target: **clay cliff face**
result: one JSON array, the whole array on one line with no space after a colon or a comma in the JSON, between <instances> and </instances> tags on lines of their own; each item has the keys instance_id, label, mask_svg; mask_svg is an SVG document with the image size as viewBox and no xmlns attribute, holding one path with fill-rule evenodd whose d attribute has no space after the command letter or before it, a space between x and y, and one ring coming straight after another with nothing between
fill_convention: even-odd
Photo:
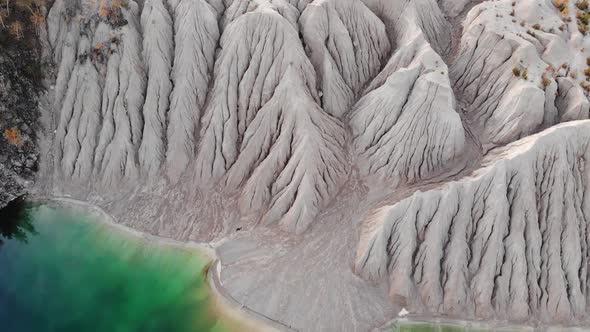
<instances>
[{"instance_id":1,"label":"clay cliff face","mask_svg":"<svg viewBox=\"0 0 590 332\"><path fill-rule=\"evenodd\" d=\"M55 134L48 138L52 159L41 172L40 183L54 195L68 194L100 204L126 223L140 229L182 239L209 240L225 237L247 239L266 247L252 253L253 260L287 276L288 250L306 255L324 245L321 254L343 276L333 282L343 298L362 291L366 299L335 310L351 311L350 317L316 322L308 312L310 325L262 302L264 287L236 278L247 269L237 263L224 280L237 297L260 312L308 330L365 330L394 317L396 305L423 315L583 324L587 322L588 280L587 262L590 170L585 162L590 152L589 100L590 37L586 36L588 9L582 3L544 0L491 1L377 0L176 0L116 1L56 0L48 11L46 41L57 71L51 100ZM352 313L354 307L382 300L361 314ZM312 264L310 274L330 273ZM302 300L303 293L294 295L285 305ZM244 228L248 235L236 235L234 230Z\"/></svg>"}]
</instances>

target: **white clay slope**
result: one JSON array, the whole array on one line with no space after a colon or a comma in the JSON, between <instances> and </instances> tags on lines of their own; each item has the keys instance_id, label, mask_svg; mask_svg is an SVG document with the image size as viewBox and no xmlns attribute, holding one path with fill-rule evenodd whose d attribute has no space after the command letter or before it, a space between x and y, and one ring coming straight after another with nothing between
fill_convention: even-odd
<instances>
[{"instance_id":1,"label":"white clay slope","mask_svg":"<svg viewBox=\"0 0 590 332\"><path fill-rule=\"evenodd\" d=\"M278 223L295 232L301 232L307 228L323 206L331 200L342 183L347 165L344 150L346 135L341 122L332 118L320 108L314 69L303 48L297 32L297 18L308 2L273 1L239 2L173 1L169 3L154 0L144 3L140 13L133 1L122 12L126 23L120 26L112 25L112 18L100 16L96 7L85 9L90 17L86 22L98 25L91 31L98 36L91 42L73 22L66 26L58 18L67 11L60 2L52 11L52 21L60 24L48 35L57 50L55 60L61 61L55 104L59 106L60 116L56 138L57 176L84 181L92 173L102 186L114 188L122 181L157 181L161 168L173 184L185 173L196 174L199 185L214 184L231 170L223 182L225 188L242 190L242 210L246 213L258 212L265 223ZM255 160L246 151L261 149L262 133L249 128L251 124L268 127L270 151L261 151ZM219 21L228 18L220 43ZM278 126L270 122L278 119L286 120ZM71 50L74 41L79 50Z\"/></svg>"},{"instance_id":2,"label":"white clay slope","mask_svg":"<svg viewBox=\"0 0 590 332\"><path fill-rule=\"evenodd\" d=\"M98 174L102 174L102 182L108 185L115 185L125 178L133 180L139 177L139 167L137 157L137 149L141 141L144 121L142 115L142 108L144 100L144 91L146 82L145 73L141 64L141 43L139 31L139 22L136 21L137 9L132 6L129 11L124 11L128 24L122 28L120 54L109 58L108 68L106 76L107 88L103 97L103 118L112 119L110 123L102 127L97 154L94 159ZM113 86L114 81L119 84Z\"/></svg>"},{"instance_id":3,"label":"white clay slope","mask_svg":"<svg viewBox=\"0 0 590 332\"><path fill-rule=\"evenodd\" d=\"M94 200L130 225L156 234L194 241L226 240L227 248L248 248L238 255L230 250L224 263L235 275L220 277L229 292L274 319L286 319L309 331L365 331L383 325L404 307L413 314L585 325L588 321L588 201L590 122L578 121L589 118L590 37L580 31L579 3L567 1L561 7L552 0L483 1L443 0L163 0L122 1L56 0L47 14L47 31L41 34L56 69L51 96L50 151L46 151L51 194ZM342 293L342 302L332 307L352 315L328 312L332 298L319 298L309 314L308 297ZM260 284L250 265L269 268L264 275L269 284ZM294 258L315 277L300 281L305 271L294 271ZM245 254L247 263L230 260ZM297 287L299 294L284 294Z\"/></svg>"},{"instance_id":4,"label":"white clay slope","mask_svg":"<svg viewBox=\"0 0 590 332\"><path fill-rule=\"evenodd\" d=\"M286 19L273 10L263 7L235 19L225 31L211 99L203 123L203 130L197 162L197 176L204 181L222 176L227 172L227 187L236 189L245 184L241 197L242 212L262 211L264 224L278 222L286 229L300 233L306 229L318 213L321 207L331 199L339 187L345 167L343 147L345 136L342 124L323 112L317 104L317 96L312 94L314 83L313 70L298 41L296 32Z\"/></svg>"},{"instance_id":5,"label":"white clay slope","mask_svg":"<svg viewBox=\"0 0 590 332\"><path fill-rule=\"evenodd\" d=\"M562 19L558 10L548 1L524 0L512 5L513 1L485 2L473 8L465 20L460 52L451 69L451 75L455 89L463 97L466 117L481 133L480 139L485 151L531 134L562 121L588 118L588 102L578 84L583 77L586 56L590 55L585 49L582 37L577 30L575 21L568 26ZM563 99L563 91L574 88L566 104L556 102L556 97ZM576 103L584 109L576 114L569 113L566 109ZM575 5L569 4L572 8L570 15L575 16Z\"/></svg>"},{"instance_id":6,"label":"white clay slope","mask_svg":"<svg viewBox=\"0 0 590 332\"><path fill-rule=\"evenodd\" d=\"M293 67L289 67L275 91L274 95L257 114L245 133L239 157L228 173L228 184L236 188L247 179L241 197L241 207L244 212L249 212L264 209L263 221L267 224L277 222L285 229L298 233L305 231L320 211L338 191L347 167L342 145L346 138L346 134L341 123L323 112L306 89L301 77ZM248 169L254 169L248 180Z\"/></svg>"},{"instance_id":7,"label":"white clay slope","mask_svg":"<svg viewBox=\"0 0 590 332\"><path fill-rule=\"evenodd\" d=\"M275 11L267 7L261 7L259 10L242 15L225 30L221 42L221 51L216 63L215 78L209 97L208 107L203 117L201 137L197 159L196 172L198 178L205 181L223 176L235 162L238 156L243 136L261 107L271 99L286 70L292 65L303 77L303 88L308 90L317 101L313 70L302 49L296 32L285 18Z\"/></svg>"},{"instance_id":8,"label":"white clay slope","mask_svg":"<svg viewBox=\"0 0 590 332\"><path fill-rule=\"evenodd\" d=\"M366 220L355 264L357 273L371 279L388 278L391 298L418 311L492 319L527 320L533 316L544 321L570 322L585 317L587 301L590 297L587 286L590 276L587 269L589 234L587 230L590 212L590 168L586 162L590 156L590 121L561 125L493 151L485 157L481 169L465 179L447 184L436 190L420 192L394 205L380 208Z\"/></svg>"},{"instance_id":9,"label":"white clay slope","mask_svg":"<svg viewBox=\"0 0 590 332\"><path fill-rule=\"evenodd\" d=\"M300 23L307 52L314 66L318 76L319 86L322 92L323 107L325 111L334 116L339 117L349 111L365 84L377 74L390 51L390 46L383 22L360 1L356 0L318 0L307 6L300 19Z\"/></svg>"},{"instance_id":10,"label":"white clay slope","mask_svg":"<svg viewBox=\"0 0 590 332\"><path fill-rule=\"evenodd\" d=\"M367 93L354 107L349 121L352 129L355 152L360 156L360 168L365 175L374 174L394 180L392 185L417 182L435 174L462 154L465 142L463 125L459 116L455 110L455 100L448 76L448 69L442 60L426 41L422 32L417 28L413 31L408 31L404 38L400 38L401 47L391 58L383 70L367 88Z\"/></svg>"},{"instance_id":11,"label":"white clay slope","mask_svg":"<svg viewBox=\"0 0 590 332\"><path fill-rule=\"evenodd\" d=\"M174 65L172 75L174 86L170 99L170 108L168 118L168 128L167 137L168 141L167 162L168 177L173 181L177 180L186 169L195 156L199 126L198 125L207 96L211 73L213 69L215 53L219 36L218 25L214 8L202 0L180 0L174 9L175 25L174 23L175 36Z\"/></svg>"},{"instance_id":12,"label":"white clay slope","mask_svg":"<svg viewBox=\"0 0 590 332\"><path fill-rule=\"evenodd\" d=\"M451 36L450 25L435 0L394 0L390 1L374 0L362 0L376 15L382 19L385 24L388 31L388 35L394 46L399 43L399 37L408 33L408 30L413 30L416 26L423 32L426 38L436 52L441 55L445 55L450 51L451 45Z\"/></svg>"},{"instance_id":13,"label":"white clay slope","mask_svg":"<svg viewBox=\"0 0 590 332\"><path fill-rule=\"evenodd\" d=\"M238 17L246 13L255 11L259 8L265 7L273 10L277 12L291 23L295 29L298 29L298 20L301 12L310 1L308 0L301 0L299 1L293 0L234 0L224 13L224 16L222 20L222 25L224 29Z\"/></svg>"},{"instance_id":14,"label":"white clay slope","mask_svg":"<svg viewBox=\"0 0 590 332\"><path fill-rule=\"evenodd\" d=\"M144 4L141 16L141 25L144 36L143 43L143 60L148 77L145 101L143 107L143 115L145 122L138 156L140 165L147 176L155 176L164 162L166 150L166 125L169 106L169 99L172 88L172 83L170 79L170 74L173 58L173 34L172 19L162 0L148 0Z\"/></svg>"}]
</instances>

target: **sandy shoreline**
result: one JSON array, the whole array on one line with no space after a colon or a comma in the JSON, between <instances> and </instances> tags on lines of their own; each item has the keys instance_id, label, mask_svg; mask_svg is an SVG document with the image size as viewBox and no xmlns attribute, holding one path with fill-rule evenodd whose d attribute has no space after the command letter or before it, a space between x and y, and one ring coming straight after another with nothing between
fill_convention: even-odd
<instances>
[{"instance_id":1,"label":"sandy shoreline","mask_svg":"<svg viewBox=\"0 0 590 332\"><path fill-rule=\"evenodd\" d=\"M108 214L101 208L92 204L66 197L53 197L31 196L27 200L32 202L55 207L63 207L69 210L85 214L125 234L153 244L193 249L210 262L204 270L207 285L210 291L213 310L221 319L224 325L237 331L252 332L297 331L286 326L279 322L274 320L243 305L233 297L223 286L220 279L221 271L221 262L217 254L215 244L189 241L185 242L141 232L116 222L115 218ZM588 331L588 329L577 327L549 326L545 325L535 326L514 324L498 321L475 321L440 318L425 317L410 315L404 318L396 317L373 331L390 331L396 326L431 324L494 331L562 331L566 329L570 331Z\"/></svg>"},{"instance_id":2,"label":"sandy shoreline","mask_svg":"<svg viewBox=\"0 0 590 332\"><path fill-rule=\"evenodd\" d=\"M509 322L489 321L479 321L461 320L446 318L432 318L417 316L408 316L404 318L395 318L381 327L374 330L374 332L389 332L394 331L395 327L418 326L428 325L464 329L468 331L499 332L560 332L566 331L569 332L588 332L589 328L575 327L553 326L541 326L521 325Z\"/></svg>"},{"instance_id":3,"label":"sandy shoreline","mask_svg":"<svg viewBox=\"0 0 590 332\"><path fill-rule=\"evenodd\" d=\"M28 201L54 207L63 207L75 212L81 212L101 222L118 231L152 244L188 248L196 251L206 259L210 261L204 272L207 284L210 291L213 309L221 318L224 324L246 332L250 331L254 332L295 331L250 309L237 302L223 287L219 278L221 271L221 265L214 246L209 243L200 243L191 241L185 242L141 232L116 222L114 218L99 207L92 204L66 197L54 197L32 196L27 198Z\"/></svg>"}]
</instances>

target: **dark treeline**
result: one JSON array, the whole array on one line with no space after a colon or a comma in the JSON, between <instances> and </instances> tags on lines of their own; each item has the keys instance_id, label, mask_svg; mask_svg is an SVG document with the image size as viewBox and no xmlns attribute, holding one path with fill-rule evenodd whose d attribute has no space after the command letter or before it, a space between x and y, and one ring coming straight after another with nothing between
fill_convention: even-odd
<instances>
[{"instance_id":1,"label":"dark treeline","mask_svg":"<svg viewBox=\"0 0 590 332\"><path fill-rule=\"evenodd\" d=\"M30 212L31 203L27 202L25 196L21 196L10 202L7 206L0 210L0 247L7 240L13 239L26 242L29 235L34 235L36 232L33 225L33 221Z\"/></svg>"}]
</instances>

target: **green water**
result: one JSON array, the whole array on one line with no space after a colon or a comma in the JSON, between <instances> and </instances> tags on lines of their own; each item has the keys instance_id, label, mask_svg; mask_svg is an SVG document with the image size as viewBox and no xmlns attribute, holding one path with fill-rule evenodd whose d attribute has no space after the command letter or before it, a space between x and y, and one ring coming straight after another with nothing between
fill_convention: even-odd
<instances>
[{"instance_id":1,"label":"green water","mask_svg":"<svg viewBox=\"0 0 590 332\"><path fill-rule=\"evenodd\" d=\"M480 332L481 330L472 329L474 330L459 327L431 324L411 323L406 324L402 325L392 328L392 332L462 332L466 331L473 332Z\"/></svg>"},{"instance_id":2,"label":"green water","mask_svg":"<svg viewBox=\"0 0 590 332\"><path fill-rule=\"evenodd\" d=\"M211 310L210 299L203 272L208 261L193 249L177 246L151 243L84 216L44 206L31 207L22 201L11 208L0 211L0 332L227 332L244 330L234 326L232 330ZM391 332L455 332L459 331L480 332L487 330L469 327L408 321L395 324Z\"/></svg>"},{"instance_id":3,"label":"green water","mask_svg":"<svg viewBox=\"0 0 590 332\"><path fill-rule=\"evenodd\" d=\"M46 207L28 207L19 212L17 224L9 224L6 217L0 216L0 223L4 224L0 233L0 331L21 332L43 332L47 331L72 332L98 331L113 332L175 332L228 331L212 313L207 289L202 271L207 261L193 250L175 246L153 244L115 230L111 226L76 215Z\"/></svg>"},{"instance_id":4,"label":"green water","mask_svg":"<svg viewBox=\"0 0 590 332\"><path fill-rule=\"evenodd\" d=\"M505 327L487 328L479 326L472 326L468 322L454 324L440 323L430 323L408 320L410 321L398 322L391 328L391 332L493 332L521 332L530 331L528 329Z\"/></svg>"}]
</instances>

